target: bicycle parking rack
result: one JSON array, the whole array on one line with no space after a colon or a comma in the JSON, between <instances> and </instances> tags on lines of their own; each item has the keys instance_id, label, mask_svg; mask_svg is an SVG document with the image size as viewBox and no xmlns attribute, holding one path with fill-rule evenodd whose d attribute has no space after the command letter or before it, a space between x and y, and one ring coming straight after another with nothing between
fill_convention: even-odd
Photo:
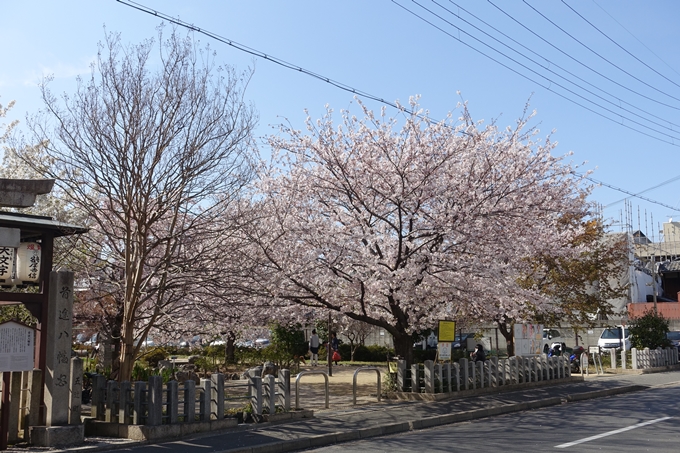
<instances>
[{"instance_id":1,"label":"bicycle parking rack","mask_svg":"<svg viewBox=\"0 0 680 453\"><path fill-rule=\"evenodd\" d=\"M297 374L295 384L295 409L298 410L300 409L299 404L299 383L302 376L307 375L320 374L324 376L325 382L325 408L328 409L329 407L329 384L328 373L324 371L318 370L307 370L301 372Z\"/></svg>"},{"instance_id":2,"label":"bicycle parking rack","mask_svg":"<svg viewBox=\"0 0 680 453\"><path fill-rule=\"evenodd\" d=\"M353 404L356 405L357 378L359 372L366 371L376 371L377 375L377 399L379 403L381 400L381 373L378 367L366 366L364 367L360 367L355 370L353 377Z\"/></svg>"}]
</instances>

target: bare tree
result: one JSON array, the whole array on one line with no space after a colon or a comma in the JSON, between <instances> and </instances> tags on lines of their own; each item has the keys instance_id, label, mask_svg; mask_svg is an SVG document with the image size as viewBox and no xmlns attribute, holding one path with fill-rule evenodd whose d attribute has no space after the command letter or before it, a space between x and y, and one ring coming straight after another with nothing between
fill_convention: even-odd
<instances>
[{"instance_id":1,"label":"bare tree","mask_svg":"<svg viewBox=\"0 0 680 453\"><path fill-rule=\"evenodd\" d=\"M150 331L177 313L182 310L183 301L192 290L204 283L204 271L219 252L216 248L224 231L214 221L228 214L228 206L237 199L251 176L252 131L256 118L252 108L244 102L243 95L251 71L238 76L232 67L217 66L214 53L208 48L200 49L189 36L182 37L174 29L166 39L160 27L157 40L149 39L137 45L124 45L119 34L109 33L100 48L89 79L80 80L75 95L55 97L48 88L48 79L41 87L46 109L28 123L52 162L50 171L61 176L57 183L71 202L86 211L91 232L87 242L88 260L82 279L90 282L90 306L98 304L112 322L109 334L119 345L119 380L130 379L133 363Z\"/></svg>"}]
</instances>

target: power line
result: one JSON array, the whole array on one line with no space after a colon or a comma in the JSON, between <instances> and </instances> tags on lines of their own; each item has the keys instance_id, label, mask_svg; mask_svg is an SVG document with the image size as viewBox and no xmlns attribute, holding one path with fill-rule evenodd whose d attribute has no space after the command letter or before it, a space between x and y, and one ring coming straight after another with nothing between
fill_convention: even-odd
<instances>
[{"instance_id":1,"label":"power line","mask_svg":"<svg viewBox=\"0 0 680 453\"><path fill-rule=\"evenodd\" d=\"M407 112L412 113L402 107L349 86L282 60L231 40L189 24L130 0L115 0L120 3L146 13L163 19L180 26L202 34L218 41L255 56L260 57L285 67L313 77L349 92L371 99ZM522 74L490 56L461 41L461 43L480 53L493 61L527 79L545 88L563 98L597 115L615 122L610 118L562 95ZM664 204L632 193L573 171L573 175L586 179L592 182L641 199L656 204L678 211L676 208ZM394 3L445 33L450 34L392 0ZM630 129L655 139L677 146L676 144L668 142L633 128L627 127Z\"/></svg>"},{"instance_id":2,"label":"power line","mask_svg":"<svg viewBox=\"0 0 680 453\"><path fill-rule=\"evenodd\" d=\"M680 98L677 98L647 83L623 69L600 54L592 49L562 28L527 2L526 0L523 0L523 2L538 14L568 36L599 57L614 67L618 69L622 72L646 86L677 101L680 101Z\"/></svg>"},{"instance_id":3,"label":"power line","mask_svg":"<svg viewBox=\"0 0 680 453\"><path fill-rule=\"evenodd\" d=\"M597 31L618 47L636 60L655 73L674 85L680 88L680 85L675 82L659 72L630 52L609 36L588 20L571 6L567 4L565 0L561 0L562 3Z\"/></svg>"},{"instance_id":4,"label":"power line","mask_svg":"<svg viewBox=\"0 0 680 453\"><path fill-rule=\"evenodd\" d=\"M597 6L614 21L634 38L644 47L651 53L655 56L669 68L674 72L680 76L680 73L671 66L651 49L642 41L625 27L621 23L594 0L591 1Z\"/></svg>"},{"instance_id":5,"label":"power line","mask_svg":"<svg viewBox=\"0 0 680 453\"><path fill-rule=\"evenodd\" d=\"M646 136L673 146L680 147L680 144L656 136L630 126L623 125L622 123L608 116L572 99L565 95L554 90L551 86L554 84L596 106L621 118L626 119L633 123L645 127L649 127L626 117L594 102L538 73L532 69L492 47L442 18L414 0L411 0L422 8L451 25L459 31L465 34L508 59L547 80L551 85L547 86L537 81L467 43L413 11L393 0L390 0L395 4L421 20L435 28L464 45L486 57L522 77L563 98L603 118ZM653 131L671 138L677 138L652 128L648 128Z\"/></svg>"},{"instance_id":6,"label":"power line","mask_svg":"<svg viewBox=\"0 0 680 453\"><path fill-rule=\"evenodd\" d=\"M447 0L452 4L505 37L514 43L560 69L575 78L612 97L622 103L635 108L641 112L663 121L667 124L674 126L680 127L680 124L676 124L629 103L596 86L534 51L468 11L456 3L452 0ZM586 92L622 110L635 115L639 115L639 113L622 107L600 95L570 80L546 66L531 58L525 55L466 20L458 14L439 4L436 0L431 1L449 13L495 41L549 72L572 84ZM644 120L663 128L667 125L644 118ZM447 21L445 21L454 27L456 26ZM543 77L550 81L547 77L540 75ZM666 134L670 137L674 137L674 136ZM665 134L664 132L658 131L660 133ZM505 56L502 52L498 52ZM538 75L536 71L532 71Z\"/></svg>"},{"instance_id":7,"label":"power line","mask_svg":"<svg viewBox=\"0 0 680 453\"><path fill-rule=\"evenodd\" d=\"M636 196L650 191L666 185L676 181L680 179L680 175L679 175L660 183L654 186L637 193ZM607 205L607 207L609 207L625 200L629 198L630 197L626 197L619 200L612 202Z\"/></svg>"},{"instance_id":8,"label":"power line","mask_svg":"<svg viewBox=\"0 0 680 453\"><path fill-rule=\"evenodd\" d=\"M340 89L384 104L409 113L414 113L409 110L397 104L363 91L354 88L341 82L337 81L298 66L281 59L257 50L234 41L180 20L158 11L140 4L131 0L116 0L117 2L151 15L158 17L162 19L206 36L228 45L246 53L259 57L272 62L289 69L305 74L334 86Z\"/></svg>"},{"instance_id":9,"label":"power line","mask_svg":"<svg viewBox=\"0 0 680 453\"><path fill-rule=\"evenodd\" d=\"M584 175L574 172L572 172L573 175L581 177L590 181L596 184L607 187L613 190L630 195L632 197L638 198L648 202L662 206L670 209L677 212L680 212L680 209L660 202L656 201L650 199L631 192L597 180L588 176Z\"/></svg>"},{"instance_id":10,"label":"power line","mask_svg":"<svg viewBox=\"0 0 680 453\"><path fill-rule=\"evenodd\" d=\"M625 90L635 94L643 98L653 102L676 110L680 110L680 107L674 106L655 99L645 95L622 84L596 70L570 55L544 38L516 19L511 15L495 4L490 0L486 0L488 2L502 13L532 34L550 46L581 66L594 73Z\"/></svg>"}]
</instances>

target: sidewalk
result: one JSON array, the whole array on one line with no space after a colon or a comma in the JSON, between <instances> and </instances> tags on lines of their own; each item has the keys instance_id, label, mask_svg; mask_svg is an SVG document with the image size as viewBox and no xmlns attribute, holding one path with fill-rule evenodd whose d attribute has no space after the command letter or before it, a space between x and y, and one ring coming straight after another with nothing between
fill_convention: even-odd
<instances>
[{"instance_id":1,"label":"sidewalk","mask_svg":"<svg viewBox=\"0 0 680 453\"><path fill-rule=\"evenodd\" d=\"M434 402L387 401L348 408L315 410L314 418L276 424L241 425L237 428L180 439L170 440L161 444L146 444L118 439L88 438L86 445L62 450L54 450L27 448L10 448L9 451L35 452L40 451L60 452L130 451L135 453L156 452L160 449L169 453L179 452L269 453L294 451L348 441L402 432L497 415L561 404L565 402L596 398L634 391L640 391L656 386L680 384L680 371L669 371L656 374L591 376L582 381L465 398Z\"/></svg>"}]
</instances>

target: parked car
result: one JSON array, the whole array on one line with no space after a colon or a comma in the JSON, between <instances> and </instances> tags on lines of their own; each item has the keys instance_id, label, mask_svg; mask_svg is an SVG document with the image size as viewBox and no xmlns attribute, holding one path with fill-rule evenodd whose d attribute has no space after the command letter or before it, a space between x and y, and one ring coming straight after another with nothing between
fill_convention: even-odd
<instances>
[{"instance_id":1,"label":"parked car","mask_svg":"<svg viewBox=\"0 0 680 453\"><path fill-rule=\"evenodd\" d=\"M678 349L680 349L680 331L671 331L667 332L666 337L670 341L672 346Z\"/></svg>"},{"instance_id":2,"label":"parked car","mask_svg":"<svg viewBox=\"0 0 680 453\"><path fill-rule=\"evenodd\" d=\"M474 341L475 333L466 333L462 334L457 334L454 341L451 346L452 349L459 349L468 350L468 340L471 339Z\"/></svg>"},{"instance_id":3,"label":"parked car","mask_svg":"<svg viewBox=\"0 0 680 453\"><path fill-rule=\"evenodd\" d=\"M260 348L268 346L270 344L270 340L268 339L263 338L259 338L255 340L255 347Z\"/></svg>"},{"instance_id":4,"label":"parked car","mask_svg":"<svg viewBox=\"0 0 680 453\"><path fill-rule=\"evenodd\" d=\"M542 342L543 343L542 348L543 353L547 354L553 347L556 343L560 344L565 342L558 330L550 328L543 329Z\"/></svg>"},{"instance_id":5,"label":"parked car","mask_svg":"<svg viewBox=\"0 0 680 453\"><path fill-rule=\"evenodd\" d=\"M629 329L621 325L617 326L605 328L598 339L598 346L602 349L611 349L613 348L620 349L625 346L626 351L631 349L631 342Z\"/></svg>"}]
</instances>

